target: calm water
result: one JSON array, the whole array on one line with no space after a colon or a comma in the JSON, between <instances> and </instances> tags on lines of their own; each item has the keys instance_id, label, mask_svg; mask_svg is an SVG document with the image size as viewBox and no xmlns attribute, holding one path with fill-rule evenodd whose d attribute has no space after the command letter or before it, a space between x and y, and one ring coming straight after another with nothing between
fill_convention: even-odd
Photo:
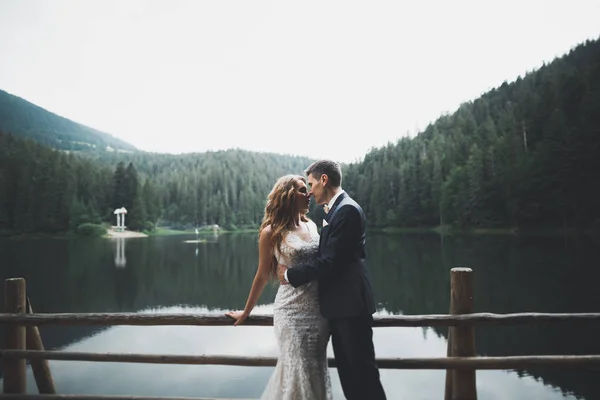
<instances>
[{"instance_id":1,"label":"calm water","mask_svg":"<svg viewBox=\"0 0 600 400\"><path fill-rule=\"evenodd\" d=\"M257 247L254 233L210 237L206 243L184 243L193 237L180 236L130 239L123 242L125 260L118 260L118 241L106 239L0 239L1 277L25 277L34 310L40 312L206 312L222 314L225 310L243 308L256 269ZM600 246L589 239L484 237L468 236L442 238L436 235L370 235L368 243L369 263L380 315L447 313L449 306L449 272L452 266L469 266L474 269L476 310L503 313L528 311L551 312L599 312L600 308L598 290ZM272 371L271 367L191 366L51 361L50 365L59 393L258 398ZM41 331L46 348L72 351L144 353L252 355L277 356L277 349L271 327L123 327L42 327ZM523 371L478 371L477 378L479 399L600 399L600 382L597 370L549 368ZM553 325L477 328L476 345L479 354L492 356L539 354L600 354L599 324ZM377 328L374 334L377 355L381 357L445 357L447 329L415 328ZM382 380L390 399L443 399L445 371L381 370ZM267 287L256 313L271 313L276 287ZM335 399L343 399L336 372L332 369ZM31 373L28 384L30 393L37 393Z\"/></svg>"}]
</instances>

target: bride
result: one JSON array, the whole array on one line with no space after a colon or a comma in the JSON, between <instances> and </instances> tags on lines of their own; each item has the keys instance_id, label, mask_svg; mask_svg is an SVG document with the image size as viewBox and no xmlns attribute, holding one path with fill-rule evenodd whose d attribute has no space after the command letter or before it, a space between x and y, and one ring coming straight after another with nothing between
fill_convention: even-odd
<instances>
[{"instance_id":1,"label":"bride","mask_svg":"<svg viewBox=\"0 0 600 400\"><path fill-rule=\"evenodd\" d=\"M260 400L328 400L332 398L326 351L329 338L329 328L326 320L322 317L319 309L317 280L294 289L291 285L280 285L275 299L273 315L274 328L279 350L279 357L274 371L262 395ZM310 201L310 195L304 178L297 175L287 175L278 179L268 196L262 223L259 230L259 258L258 269L253 282L244 311L232 311L225 314L237 321L233 325L241 325L249 315L256 304L267 282L276 275L278 264L292 266L308 263L317 256L319 237L315 223L306 217Z\"/></svg>"}]
</instances>

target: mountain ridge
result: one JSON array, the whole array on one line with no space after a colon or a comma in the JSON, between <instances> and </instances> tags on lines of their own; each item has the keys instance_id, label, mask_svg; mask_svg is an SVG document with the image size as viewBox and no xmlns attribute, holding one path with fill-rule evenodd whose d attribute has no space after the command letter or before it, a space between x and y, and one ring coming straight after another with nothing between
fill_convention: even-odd
<instances>
[{"instance_id":1,"label":"mountain ridge","mask_svg":"<svg viewBox=\"0 0 600 400\"><path fill-rule=\"evenodd\" d=\"M125 151L129 152L138 151L135 146L110 134L88 126L57 114L31 102L21 97L0 89L0 130L21 137L31 139L39 143L59 150L88 152L93 151Z\"/></svg>"}]
</instances>

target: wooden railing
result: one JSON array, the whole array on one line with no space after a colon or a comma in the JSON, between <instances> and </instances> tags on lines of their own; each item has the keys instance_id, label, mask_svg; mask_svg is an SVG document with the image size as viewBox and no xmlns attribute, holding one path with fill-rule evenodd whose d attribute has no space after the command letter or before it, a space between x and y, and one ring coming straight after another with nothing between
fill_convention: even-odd
<instances>
[{"instance_id":1,"label":"wooden railing","mask_svg":"<svg viewBox=\"0 0 600 400\"><path fill-rule=\"evenodd\" d=\"M58 395L46 360L212 365L257 366L275 366L277 359L270 357L250 357L214 355L174 355L71 352L45 350L37 327L51 325L99 325L104 326L127 325L150 326L164 325L217 326L232 325L232 320L224 316L201 314L74 313L54 314L34 313L26 295L24 278L14 278L5 280L5 313L0 315L0 323L6 325L6 339L4 349L0 350L4 370L3 392L0 399L127 399L134 400L157 399L152 397L85 395ZM600 321L600 313L578 313L568 314L546 313L523 313L509 314L473 313L472 269L467 268L452 268L451 273L450 315L426 315L375 316L374 327L449 327L447 357L437 358L378 358L377 363L380 369L446 369L445 400L473 400L477 398L476 385L476 370L505 369L520 369L543 366L570 367L600 367L600 355L589 355L482 357L476 356L474 326L532 324L562 322ZM26 362L29 358L39 394L26 394ZM272 316L252 316L245 321L245 325L268 326L273 324ZM335 359L329 359L329 366L336 367ZM161 399L177 400L173 397Z\"/></svg>"}]
</instances>

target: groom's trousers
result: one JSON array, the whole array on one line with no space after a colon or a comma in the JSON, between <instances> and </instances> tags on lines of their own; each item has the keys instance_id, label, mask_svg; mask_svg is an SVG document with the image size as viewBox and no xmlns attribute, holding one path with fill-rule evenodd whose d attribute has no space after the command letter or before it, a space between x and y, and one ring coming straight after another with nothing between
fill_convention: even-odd
<instances>
[{"instance_id":1,"label":"groom's trousers","mask_svg":"<svg viewBox=\"0 0 600 400\"><path fill-rule=\"evenodd\" d=\"M349 400L385 400L386 396L380 381L379 371L376 364L372 336L372 329L373 319L371 315L357 317L345 318L334 318L328 319L330 326L332 342L339 377L345 397Z\"/></svg>"}]
</instances>

